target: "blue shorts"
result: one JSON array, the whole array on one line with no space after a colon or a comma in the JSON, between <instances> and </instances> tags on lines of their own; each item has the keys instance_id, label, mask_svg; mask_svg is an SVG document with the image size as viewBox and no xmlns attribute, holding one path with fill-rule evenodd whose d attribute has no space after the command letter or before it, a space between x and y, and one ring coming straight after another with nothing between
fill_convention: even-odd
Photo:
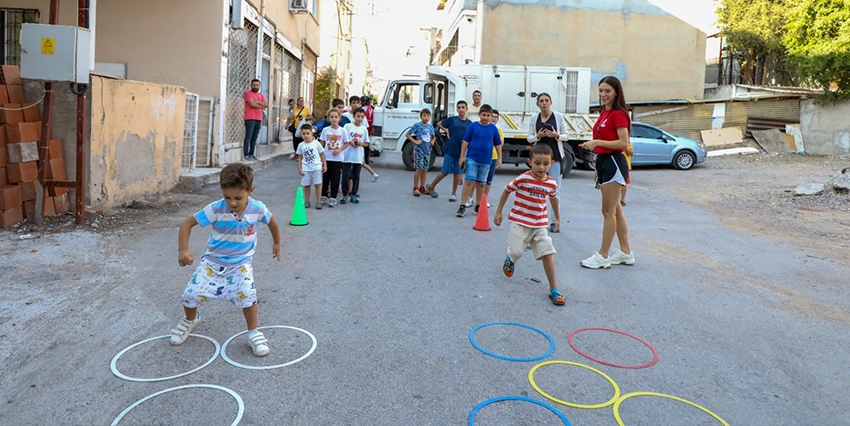
<instances>
[{"instance_id":1,"label":"blue shorts","mask_svg":"<svg viewBox=\"0 0 850 426\"><path fill-rule=\"evenodd\" d=\"M414 150L414 166L416 170L425 170L427 171L430 167L430 152L427 153L419 150Z\"/></svg>"},{"instance_id":2,"label":"blue shorts","mask_svg":"<svg viewBox=\"0 0 850 426\"><path fill-rule=\"evenodd\" d=\"M488 174L486 182L486 185L491 185L493 180L495 171L497 167L498 161L499 160L492 160L490 168Z\"/></svg>"},{"instance_id":3,"label":"blue shorts","mask_svg":"<svg viewBox=\"0 0 850 426\"><path fill-rule=\"evenodd\" d=\"M447 175L456 175L463 174L462 170L459 163L459 157L448 154L444 154L443 163L441 173Z\"/></svg>"},{"instance_id":4,"label":"blue shorts","mask_svg":"<svg viewBox=\"0 0 850 426\"><path fill-rule=\"evenodd\" d=\"M466 170L465 180L480 183L484 183L486 182L490 167L490 163L479 163L467 157L465 166Z\"/></svg>"}]
</instances>

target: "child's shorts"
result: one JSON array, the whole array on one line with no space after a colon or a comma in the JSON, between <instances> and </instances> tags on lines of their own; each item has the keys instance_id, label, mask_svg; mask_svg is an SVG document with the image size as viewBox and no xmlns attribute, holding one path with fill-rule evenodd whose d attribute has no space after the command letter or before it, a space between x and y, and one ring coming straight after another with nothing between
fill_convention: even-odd
<instances>
[{"instance_id":1,"label":"child's shorts","mask_svg":"<svg viewBox=\"0 0 850 426\"><path fill-rule=\"evenodd\" d=\"M485 183L487 180L491 163L479 163L469 158L466 158L466 165L465 163L466 171L465 180L470 182Z\"/></svg>"},{"instance_id":2,"label":"child's shorts","mask_svg":"<svg viewBox=\"0 0 850 426\"><path fill-rule=\"evenodd\" d=\"M509 233L509 238L508 255L514 263L518 261L524 253L526 245L530 245L534 256L538 260L545 256L557 253L546 228L532 228L511 222Z\"/></svg>"},{"instance_id":3,"label":"child's shorts","mask_svg":"<svg viewBox=\"0 0 850 426\"><path fill-rule=\"evenodd\" d=\"M253 277L253 271L251 263L233 267L223 267L208 260L202 259L182 295L183 305L188 308L197 308L201 303L217 299L230 301L240 308L249 308L257 304L257 297Z\"/></svg>"},{"instance_id":4,"label":"child's shorts","mask_svg":"<svg viewBox=\"0 0 850 426\"><path fill-rule=\"evenodd\" d=\"M427 171L430 167L430 152L428 153L418 150L414 150L414 159L415 169L420 170L425 170Z\"/></svg>"},{"instance_id":5,"label":"child's shorts","mask_svg":"<svg viewBox=\"0 0 850 426\"><path fill-rule=\"evenodd\" d=\"M310 171L303 171L304 175L302 177L301 182L301 186L307 186L322 185L322 175L323 173L321 169L320 170Z\"/></svg>"}]
</instances>

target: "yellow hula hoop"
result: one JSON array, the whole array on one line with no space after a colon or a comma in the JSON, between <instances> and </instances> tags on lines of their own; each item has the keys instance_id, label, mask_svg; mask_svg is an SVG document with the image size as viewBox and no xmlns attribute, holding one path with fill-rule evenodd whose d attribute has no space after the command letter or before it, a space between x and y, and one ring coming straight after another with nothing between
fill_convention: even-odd
<instances>
[{"instance_id":1,"label":"yellow hula hoop","mask_svg":"<svg viewBox=\"0 0 850 426\"><path fill-rule=\"evenodd\" d=\"M619 408L622 402L632 397L647 396L653 396L675 400L689 405L698 409L708 414L725 426L730 426L727 422L711 411L697 404L675 396L653 392L634 392L624 395L614 403L613 408L614 416L619 426L625 426L625 425L620 416L619 412Z\"/></svg>"},{"instance_id":2,"label":"yellow hula hoop","mask_svg":"<svg viewBox=\"0 0 850 426\"><path fill-rule=\"evenodd\" d=\"M616 403L620 396L620 389L613 379L601 371L592 367L586 365L568 361L548 361L536 365L528 372L528 379L532 387L540 394L546 398L556 403L575 408L588 409L597 409L606 407ZM590 405L578 404L560 400L542 391L537 385L534 380L534 373L541 367L553 364L563 364L576 366L590 370L606 379L614 387L614 396L609 400L604 403Z\"/></svg>"}]
</instances>

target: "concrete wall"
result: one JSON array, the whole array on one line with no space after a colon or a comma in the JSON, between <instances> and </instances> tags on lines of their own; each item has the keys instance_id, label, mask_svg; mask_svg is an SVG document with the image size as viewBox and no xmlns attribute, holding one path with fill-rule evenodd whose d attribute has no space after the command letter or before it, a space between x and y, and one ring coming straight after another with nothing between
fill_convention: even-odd
<instances>
[{"instance_id":1,"label":"concrete wall","mask_svg":"<svg viewBox=\"0 0 850 426\"><path fill-rule=\"evenodd\" d=\"M224 21L223 10L215 0L144 0L104 0L97 2L96 43L96 62L121 63L127 64L127 78L133 80L184 86L187 90L204 96L219 97L222 53L221 34Z\"/></svg>"},{"instance_id":2,"label":"concrete wall","mask_svg":"<svg viewBox=\"0 0 850 426\"><path fill-rule=\"evenodd\" d=\"M591 99L597 101L595 85L604 75L614 75L624 81L626 100L702 99L704 85L706 36L703 32L644 0L602 0L591 2L568 0L485 0L483 6L483 38L480 63L488 64L590 67L594 72Z\"/></svg>"},{"instance_id":3,"label":"concrete wall","mask_svg":"<svg viewBox=\"0 0 850 426\"><path fill-rule=\"evenodd\" d=\"M334 10L328 11L321 2L317 6L317 13L319 16L315 16L311 13L292 14L289 10L289 1L271 0L265 0L266 6L266 17L276 25L277 31L281 33L298 48L304 50L305 46L302 45L302 41L311 49L320 54L321 34L319 22L320 17L324 13L334 13ZM250 0L249 2L254 5L257 10L260 10L261 0Z\"/></svg>"},{"instance_id":4,"label":"concrete wall","mask_svg":"<svg viewBox=\"0 0 850 426\"><path fill-rule=\"evenodd\" d=\"M825 155L843 155L850 154L850 121L846 118L850 116L850 100L845 100L836 104L831 103L819 105L812 100L806 100L801 102L800 120L803 139L806 153Z\"/></svg>"},{"instance_id":5,"label":"concrete wall","mask_svg":"<svg viewBox=\"0 0 850 426\"><path fill-rule=\"evenodd\" d=\"M93 77L90 93L91 123L89 194L88 204L99 207L108 207L131 201L144 196L171 190L178 182L181 170L181 152L183 140L186 89L181 87L160 85L150 83Z\"/></svg>"}]
</instances>

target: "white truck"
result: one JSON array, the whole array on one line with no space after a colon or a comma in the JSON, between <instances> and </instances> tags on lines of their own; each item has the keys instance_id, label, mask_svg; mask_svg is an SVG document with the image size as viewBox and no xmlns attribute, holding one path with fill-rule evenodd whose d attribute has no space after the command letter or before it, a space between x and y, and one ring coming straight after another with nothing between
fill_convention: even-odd
<instances>
[{"instance_id":1,"label":"white truck","mask_svg":"<svg viewBox=\"0 0 850 426\"><path fill-rule=\"evenodd\" d=\"M403 78L390 81L382 98L377 101L374 112L372 144L375 151L402 152L405 166L413 171L412 156L413 145L406 139L406 133L419 119L419 113L424 108L431 109L433 123L456 113L456 102L463 99L472 104L472 93L477 89L483 93L483 102L500 111L500 124L504 134L503 163L519 165L526 162L531 146L527 141L530 117L537 112L536 99L539 93L549 93L553 101L552 109L564 113L568 127L569 141L564 143L565 155L561 167L562 176L568 174L576 164L592 170L593 166L592 154L577 148L578 144L591 139L593 124L597 116L589 114L591 69L585 68L485 65L466 65L453 67L427 66L427 78L415 77ZM431 156L432 166L437 155L443 155L443 135L439 135ZM477 119L476 114L469 114L472 121Z\"/></svg>"}]
</instances>

